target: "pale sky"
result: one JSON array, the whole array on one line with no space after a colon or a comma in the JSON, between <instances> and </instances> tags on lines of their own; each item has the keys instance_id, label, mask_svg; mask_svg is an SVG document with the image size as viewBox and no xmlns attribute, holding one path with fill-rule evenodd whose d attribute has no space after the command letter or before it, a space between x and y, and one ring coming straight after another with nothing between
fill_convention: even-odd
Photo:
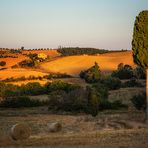
<instances>
[{"instance_id":1,"label":"pale sky","mask_svg":"<svg viewBox=\"0 0 148 148\"><path fill-rule=\"evenodd\" d=\"M0 0L0 47L17 48L23 46L26 48L57 48L59 45L69 47L67 46L76 47L92 47L96 48L117 50L118 49L131 49L131 45L133 28L136 15L138 15L140 11L148 9L148 0Z\"/></svg>"}]
</instances>

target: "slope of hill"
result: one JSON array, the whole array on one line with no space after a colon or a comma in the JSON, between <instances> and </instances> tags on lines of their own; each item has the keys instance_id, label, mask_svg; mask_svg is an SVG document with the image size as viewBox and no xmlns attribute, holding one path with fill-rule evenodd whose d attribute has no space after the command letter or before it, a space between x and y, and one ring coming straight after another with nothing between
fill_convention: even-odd
<instances>
[{"instance_id":1,"label":"slope of hill","mask_svg":"<svg viewBox=\"0 0 148 148\"><path fill-rule=\"evenodd\" d=\"M44 73L36 71L29 69L18 68L16 69L11 69L1 70L0 73L0 80L2 80L13 77L14 78L22 77L23 76L27 77L32 76L37 76L35 77L39 76L43 76L48 74L46 73Z\"/></svg>"},{"instance_id":2,"label":"slope of hill","mask_svg":"<svg viewBox=\"0 0 148 148\"><path fill-rule=\"evenodd\" d=\"M94 62L97 62L100 67L101 70L105 72L111 71L115 70L120 63L128 64L132 66L134 66L132 55L132 52L130 51L126 51L128 52L117 52L104 54L93 56L84 55L78 56L70 56L59 58L50 62L44 63L40 65L40 68L46 71L51 72L56 72L65 73L73 75L77 75L79 74L81 70L85 70L94 65Z\"/></svg>"}]
</instances>

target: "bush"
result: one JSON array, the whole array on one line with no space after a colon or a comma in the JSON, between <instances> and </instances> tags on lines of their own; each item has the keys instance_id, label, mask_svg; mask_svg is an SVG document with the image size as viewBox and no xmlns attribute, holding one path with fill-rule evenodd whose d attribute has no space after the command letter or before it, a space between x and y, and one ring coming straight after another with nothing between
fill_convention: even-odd
<instances>
[{"instance_id":1,"label":"bush","mask_svg":"<svg viewBox=\"0 0 148 148\"><path fill-rule=\"evenodd\" d=\"M34 107L41 106L45 105L45 103L38 100L32 100L28 97L22 96L18 96L20 97L7 97L0 103L0 107L14 108L27 107Z\"/></svg>"},{"instance_id":2,"label":"bush","mask_svg":"<svg viewBox=\"0 0 148 148\"><path fill-rule=\"evenodd\" d=\"M0 66L5 66L6 64L6 62L4 61L0 61Z\"/></svg>"},{"instance_id":3,"label":"bush","mask_svg":"<svg viewBox=\"0 0 148 148\"><path fill-rule=\"evenodd\" d=\"M58 81L48 82L45 84L46 91L49 93L55 91L60 90L64 90L62 91L68 92L75 89L80 88L80 86L79 85L67 83L63 81L59 80Z\"/></svg>"},{"instance_id":4,"label":"bush","mask_svg":"<svg viewBox=\"0 0 148 148\"><path fill-rule=\"evenodd\" d=\"M46 91L44 87L39 84L41 83L36 82L30 83L32 82L25 84L27 85L22 85L20 88L20 93L26 95L37 95L44 94Z\"/></svg>"},{"instance_id":5,"label":"bush","mask_svg":"<svg viewBox=\"0 0 148 148\"><path fill-rule=\"evenodd\" d=\"M25 67L34 67L35 66L35 62L31 60L24 60L18 63L19 66L24 68Z\"/></svg>"},{"instance_id":6,"label":"bush","mask_svg":"<svg viewBox=\"0 0 148 148\"><path fill-rule=\"evenodd\" d=\"M134 74L136 78L141 79L146 79L146 73L144 69L140 67L136 67L136 69L134 69Z\"/></svg>"},{"instance_id":7,"label":"bush","mask_svg":"<svg viewBox=\"0 0 148 148\"><path fill-rule=\"evenodd\" d=\"M99 95L96 91L96 90L89 87L87 88L88 94L88 101L87 112L93 116L97 116L99 109L100 105L100 101L101 99Z\"/></svg>"},{"instance_id":8,"label":"bush","mask_svg":"<svg viewBox=\"0 0 148 148\"><path fill-rule=\"evenodd\" d=\"M139 110L145 110L146 108L146 93L141 93L143 94L135 95L131 100L131 101L136 109Z\"/></svg>"},{"instance_id":9,"label":"bush","mask_svg":"<svg viewBox=\"0 0 148 148\"><path fill-rule=\"evenodd\" d=\"M0 97L8 97L19 96L20 95L20 91L19 86L18 86L11 84L0 83Z\"/></svg>"},{"instance_id":10,"label":"bush","mask_svg":"<svg viewBox=\"0 0 148 148\"><path fill-rule=\"evenodd\" d=\"M107 100L108 98L108 93L109 95L108 90L108 88L103 84L98 82L98 83L93 84L92 87L98 92L100 97L103 99Z\"/></svg>"},{"instance_id":11,"label":"bush","mask_svg":"<svg viewBox=\"0 0 148 148\"><path fill-rule=\"evenodd\" d=\"M125 64L121 63L118 65L118 69L116 71L112 71L114 72L110 75L113 77L116 77L120 79L129 79L133 77L134 76L132 67L128 65L123 65Z\"/></svg>"},{"instance_id":12,"label":"bush","mask_svg":"<svg viewBox=\"0 0 148 148\"><path fill-rule=\"evenodd\" d=\"M81 78L85 79L86 82L90 83L94 83L98 81L99 81L99 80L101 76L101 72L99 67L97 63L95 61L95 65L90 68L89 69L85 71L81 71L80 76Z\"/></svg>"},{"instance_id":13,"label":"bush","mask_svg":"<svg viewBox=\"0 0 148 148\"><path fill-rule=\"evenodd\" d=\"M143 85L135 79L131 79L131 80L124 82L122 85L123 88L128 87L143 87Z\"/></svg>"},{"instance_id":14,"label":"bush","mask_svg":"<svg viewBox=\"0 0 148 148\"><path fill-rule=\"evenodd\" d=\"M78 89L76 89L71 91L67 93L66 92L61 90L62 91L56 91L52 92L49 96L49 109L52 109L57 111L59 110L73 112L85 112L87 103L87 95L86 91L82 88Z\"/></svg>"},{"instance_id":15,"label":"bush","mask_svg":"<svg viewBox=\"0 0 148 148\"><path fill-rule=\"evenodd\" d=\"M120 88L121 86L121 82L119 78L112 77L110 76L106 76L108 77L103 77L100 79L100 83L104 84L104 86L108 88L110 90L115 90Z\"/></svg>"}]
</instances>

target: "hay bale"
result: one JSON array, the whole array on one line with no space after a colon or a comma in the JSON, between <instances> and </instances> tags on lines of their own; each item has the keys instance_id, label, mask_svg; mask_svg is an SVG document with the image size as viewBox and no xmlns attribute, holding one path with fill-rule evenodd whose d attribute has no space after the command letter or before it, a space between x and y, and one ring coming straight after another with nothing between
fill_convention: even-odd
<instances>
[{"instance_id":1,"label":"hay bale","mask_svg":"<svg viewBox=\"0 0 148 148\"><path fill-rule=\"evenodd\" d=\"M62 124L58 122L56 122L48 124L48 131L51 132L58 132L62 130Z\"/></svg>"},{"instance_id":2,"label":"hay bale","mask_svg":"<svg viewBox=\"0 0 148 148\"><path fill-rule=\"evenodd\" d=\"M30 137L31 131L30 127L26 124L24 123L19 123L14 125L13 125L10 132L10 135L13 140L24 140Z\"/></svg>"}]
</instances>

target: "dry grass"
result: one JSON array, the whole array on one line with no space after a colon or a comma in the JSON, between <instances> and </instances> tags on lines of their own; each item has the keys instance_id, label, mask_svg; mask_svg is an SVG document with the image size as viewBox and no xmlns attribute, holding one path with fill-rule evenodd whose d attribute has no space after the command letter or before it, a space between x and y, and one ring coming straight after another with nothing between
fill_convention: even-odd
<instances>
[{"instance_id":1,"label":"dry grass","mask_svg":"<svg viewBox=\"0 0 148 148\"><path fill-rule=\"evenodd\" d=\"M101 70L104 71L111 71L116 69L119 63L130 64L128 65L134 66L132 55L132 52L130 51L126 52L118 52L105 54L94 56L83 55L81 56L71 56L60 58L59 58L56 60L49 62L41 64L40 68L50 72L56 72L67 73L72 75L79 74L81 70L85 70L94 65L94 62L97 62L99 65Z\"/></svg>"},{"instance_id":2,"label":"dry grass","mask_svg":"<svg viewBox=\"0 0 148 148\"><path fill-rule=\"evenodd\" d=\"M136 87L138 88L135 87L133 88L121 88L118 90L113 90L109 91L109 100L111 101L120 100L124 103L126 104L130 104L131 103L130 99L131 100L133 96L137 95L145 91L145 89L143 86L142 88Z\"/></svg>"},{"instance_id":3,"label":"dry grass","mask_svg":"<svg viewBox=\"0 0 148 148\"><path fill-rule=\"evenodd\" d=\"M54 115L49 113L45 107L39 108L25 109L12 109L14 110L9 109L0 111L1 118L0 119L1 122L0 127L0 134L1 132L0 141L0 147L6 146L9 147L15 146L24 147L28 146L33 147L50 147L48 146L57 147L90 147L88 148L97 147L112 147L110 148L123 147L148 147L148 130L147 125L143 124L143 113L140 112L132 113L137 115L132 118L132 120L127 111L121 112L101 112L98 116L94 118L88 115L83 114L71 115ZM32 135L29 140L21 141L13 141L7 136L11 126L20 122L25 122L29 124L32 130ZM49 133L47 124L51 123L53 122L61 122L63 127L61 132L56 133Z\"/></svg>"},{"instance_id":4,"label":"dry grass","mask_svg":"<svg viewBox=\"0 0 148 148\"><path fill-rule=\"evenodd\" d=\"M43 76L48 74L46 73L40 72L29 69L17 68L19 69L8 69L0 71L0 80L5 80L3 79L10 78L11 77L16 78L24 76L26 77L33 76L37 76L35 77L39 76Z\"/></svg>"},{"instance_id":5,"label":"dry grass","mask_svg":"<svg viewBox=\"0 0 148 148\"><path fill-rule=\"evenodd\" d=\"M5 61L6 63L7 64L4 66L2 67L7 68L11 68L11 66L15 65L22 61L26 59L29 59L25 56L20 54L13 54L13 56L18 56L18 58L0 58L0 61Z\"/></svg>"}]
</instances>

